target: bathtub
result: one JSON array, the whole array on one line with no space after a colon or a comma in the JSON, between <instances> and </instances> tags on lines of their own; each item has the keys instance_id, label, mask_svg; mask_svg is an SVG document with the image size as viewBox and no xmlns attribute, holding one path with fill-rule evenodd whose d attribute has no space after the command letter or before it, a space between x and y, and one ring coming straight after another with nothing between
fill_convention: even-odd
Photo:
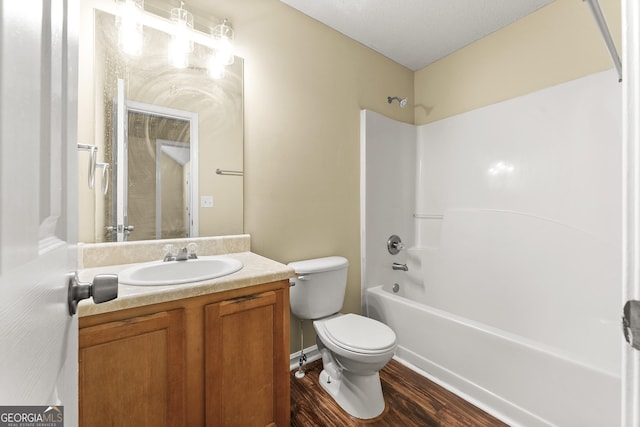
<instances>
[{"instance_id":1,"label":"bathtub","mask_svg":"<svg viewBox=\"0 0 640 427\"><path fill-rule=\"evenodd\" d=\"M511 212L467 209L447 212L441 224L439 247L409 249L406 257L409 273L392 272L396 280L367 276L370 286L363 286L364 309L367 315L388 324L398 335L397 359L422 371L437 382L511 425L589 427L615 426L620 424L620 336L617 292L607 287L617 287L616 252L605 240L581 230L543 218Z\"/></svg>"},{"instance_id":2,"label":"bathtub","mask_svg":"<svg viewBox=\"0 0 640 427\"><path fill-rule=\"evenodd\" d=\"M512 426L591 426L598 427L619 425L619 407L620 381L616 376L582 364L514 335L411 300L402 295L402 289L395 295L388 285L366 289L367 315L388 324L396 333L398 338L397 359L431 379Z\"/></svg>"}]
</instances>

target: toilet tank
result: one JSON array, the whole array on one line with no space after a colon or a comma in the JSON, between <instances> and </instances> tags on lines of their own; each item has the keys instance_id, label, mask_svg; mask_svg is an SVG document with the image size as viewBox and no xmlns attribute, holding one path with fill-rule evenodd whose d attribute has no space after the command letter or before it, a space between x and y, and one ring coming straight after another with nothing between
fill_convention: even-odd
<instances>
[{"instance_id":1,"label":"toilet tank","mask_svg":"<svg viewBox=\"0 0 640 427\"><path fill-rule=\"evenodd\" d=\"M291 279L290 298L291 312L300 319L319 319L339 312L343 305L347 281L348 259L337 256L326 257L294 262L287 264L296 271L296 277Z\"/></svg>"}]
</instances>

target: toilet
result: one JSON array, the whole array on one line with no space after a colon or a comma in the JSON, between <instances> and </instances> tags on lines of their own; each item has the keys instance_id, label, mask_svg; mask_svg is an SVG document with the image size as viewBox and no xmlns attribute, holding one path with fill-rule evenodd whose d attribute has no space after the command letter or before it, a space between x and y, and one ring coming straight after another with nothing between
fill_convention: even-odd
<instances>
[{"instance_id":1,"label":"toilet","mask_svg":"<svg viewBox=\"0 0 640 427\"><path fill-rule=\"evenodd\" d=\"M348 260L342 257L333 256L294 262L288 264L296 271L296 277L291 279L290 298L291 312L301 320L311 319L317 334L317 345L322 357L323 369L320 375L320 384L346 412L355 417L362 419L371 419L381 414L385 407L379 375L379 371L390 361L396 348L396 336L393 330L379 321L355 314L339 314L343 304L347 280Z\"/></svg>"}]
</instances>

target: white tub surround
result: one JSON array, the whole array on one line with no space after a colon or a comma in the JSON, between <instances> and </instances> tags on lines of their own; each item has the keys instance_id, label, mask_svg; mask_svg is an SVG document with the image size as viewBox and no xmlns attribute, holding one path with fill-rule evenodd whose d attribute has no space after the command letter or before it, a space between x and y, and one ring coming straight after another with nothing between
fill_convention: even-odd
<instances>
[{"instance_id":1,"label":"white tub surround","mask_svg":"<svg viewBox=\"0 0 640 427\"><path fill-rule=\"evenodd\" d=\"M398 333L398 356L428 373L434 379L511 425L595 427L620 424L621 354L620 320L621 248L621 90L613 69L419 127L414 140L397 140L401 137L411 138L410 132L399 133L406 125L365 111L363 206L363 302L367 314L386 323ZM399 234L410 246L395 256L388 253L384 244L388 234ZM400 155L417 159L413 177L397 172ZM412 206L396 201L401 189L416 188ZM391 270L392 262L406 263L408 271ZM393 167L385 168L387 158Z\"/></svg>"},{"instance_id":2,"label":"white tub surround","mask_svg":"<svg viewBox=\"0 0 640 427\"><path fill-rule=\"evenodd\" d=\"M244 267L236 273L210 280L179 285L159 286L132 286L120 284L118 299L106 303L95 304L90 300L81 301L77 310L80 317L154 304L220 292L287 279L294 276L294 270L285 265L250 252L250 237L246 235L238 236L185 239L176 239L138 242L83 244L79 246L79 256L83 260L80 265L84 265L84 269L79 270L80 281L91 281L96 274L116 274L136 263L161 260L162 256L162 247L168 243L172 243L178 246L193 242L198 243L198 255L224 255L242 262Z\"/></svg>"}]
</instances>

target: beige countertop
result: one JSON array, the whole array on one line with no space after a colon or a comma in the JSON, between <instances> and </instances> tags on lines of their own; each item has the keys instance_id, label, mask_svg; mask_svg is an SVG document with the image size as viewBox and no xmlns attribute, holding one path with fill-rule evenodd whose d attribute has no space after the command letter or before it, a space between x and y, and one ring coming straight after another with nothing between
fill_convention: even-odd
<instances>
[{"instance_id":1,"label":"beige countertop","mask_svg":"<svg viewBox=\"0 0 640 427\"><path fill-rule=\"evenodd\" d=\"M243 263L243 268L236 273L210 280L185 284L164 286L133 286L120 284L118 290L118 299L100 304L94 304L92 299L81 301L78 308L78 313L80 317L154 304L241 288L266 283L287 279L295 275L294 270L288 266L261 256L251 252L226 253L225 256L239 260ZM90 282L96 274L115 274L135 264L121 264L89 268L79 270L79 280Z\"/></svg>"}]
</instances>

